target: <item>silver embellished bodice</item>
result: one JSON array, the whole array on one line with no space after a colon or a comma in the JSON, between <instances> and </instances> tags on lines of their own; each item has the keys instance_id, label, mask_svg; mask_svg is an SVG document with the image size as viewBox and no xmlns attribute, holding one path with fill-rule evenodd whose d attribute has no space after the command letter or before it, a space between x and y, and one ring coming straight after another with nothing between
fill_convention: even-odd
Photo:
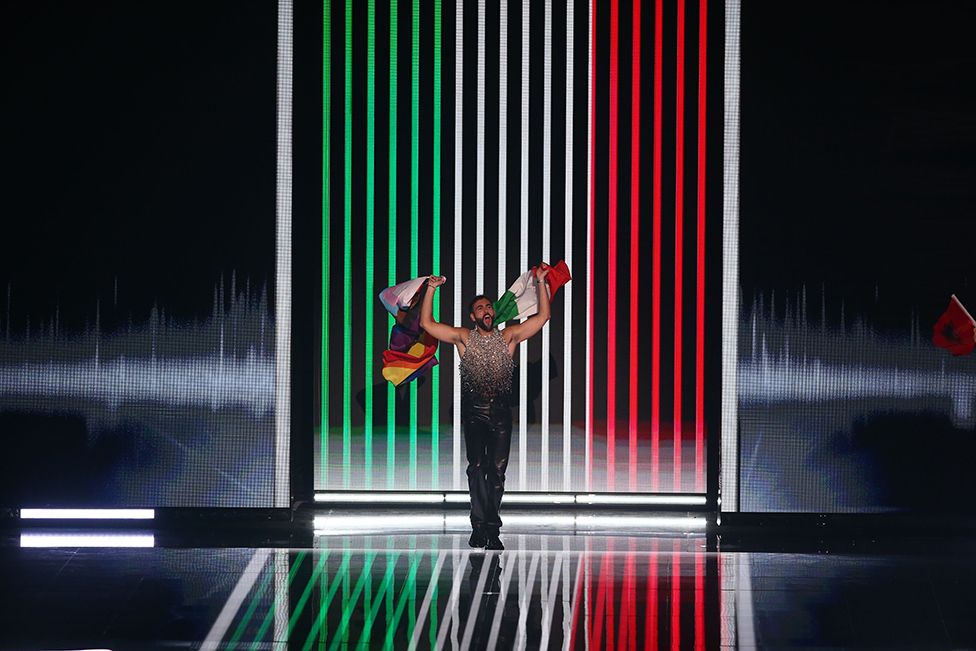
<instances>
[{"instance_id":1,"label":"silver embellished bodice","mask_svg":"<svg viewBox=\"0 0 976 651\"><path fill-rule=\"evenodd\" d=\"M471 330L463 357L460 361L460 371L462 398L463 402L484 403L499 398L506 398L510 396L514 363L503 334L495 328L488 336L479 334L476 330Z\"/></svg>"}]
</instances>

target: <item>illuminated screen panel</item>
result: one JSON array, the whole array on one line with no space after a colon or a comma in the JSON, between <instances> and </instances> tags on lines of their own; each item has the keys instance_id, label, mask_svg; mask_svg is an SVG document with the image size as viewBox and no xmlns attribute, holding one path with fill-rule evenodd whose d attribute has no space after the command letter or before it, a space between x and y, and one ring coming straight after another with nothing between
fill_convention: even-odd
<instances>
[{"instance_id":1,"label":"illuminated screen panel","mask_svg":"<svg viewBox=\"0 0 976 651\"><path fill-rule=\"evenodd\" d=\"M0 241L0 420L5 449L0 465L0 506L163 506L266 507L288 505L288 388L290 204L290 32L288 3L250 6L108 3L95 8L40 2L3 8L3 24L13 26L2 61L9 89L3 130L6 234Z\"/></svg>"},{"instance_id":2,"label":"illuminated screen panel","mask_svg":"<svg viewBox=\"0 0 976 651\"><path fill-rule=\"evenodd\" d=\"M962 26L976 17L972 8L941 2L922 16L906 4L896 4L879 13L868 3L820 3L813 5L743 6L741 21L741 193L737 339L738 505L742 511L827 512L971 512L974 483L970 465L976 446L973 400L976 393L976 357L955 357L932 344L933 327L954 293L971 310L976 304L970 243L976 233L970 162L961 154L976 142L970 118L976 106L971 52L962 44ZM911 53L904 48L904 34L912 34ZM832 47L821 48L827 33Z\"/></svg>"},{"instance_id":3,"label":"illuminated screen panel","mask_svg":"<svg viewBox=\"0 0 976 651\"><path fill-rule=\"evenodd\" d=\"M704 300L721 275L705 229L721 204L711 192L722 184L711 163L720 153L721 93L708 93L708 82L720 68L706 65L722 49L721 6L708 2L556 3L542 1L471 4L442 0L348 2L329 0L322 4L322 299L314 487L320 490L466 490L456 351L442 344L434 372L397 389L381 378L381 353L387 348L392 320L376 298L384 288L423 274L439 273L449 278L435 299L435 313L442 322L468 327L467 303L478 292L497 297L524 271L541 260L568 262L574 279L555 296L550 324L515 353L512 447L506 482L508 491L705 493L709 411L705 388L720 372L709 353L720 304Z\"/></svg>"}]
</instances>

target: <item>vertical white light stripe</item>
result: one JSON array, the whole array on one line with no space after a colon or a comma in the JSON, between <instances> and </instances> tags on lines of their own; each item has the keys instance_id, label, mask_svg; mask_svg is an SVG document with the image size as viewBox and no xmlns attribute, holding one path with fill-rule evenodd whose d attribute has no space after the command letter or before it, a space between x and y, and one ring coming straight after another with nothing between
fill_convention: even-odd
<instances>
[{"instance_id":1,"label":"vertical white light stripe","mask_svg":"<svg viewBox=\"0 0 976 651\"><path fill-rule=\"evenodd\" d=\"M570 598L568 583L570 579L568 567L569 560L568 551L564 561L567 565L564 580L564 605L563 612L568 614L564 619L563 647L564 651L568 651L570 647L571 629L572 622L576 616L576 610L577 599L583 582L584 574L584 562L583 564L584 555L580 554L578 559L572 596ZM568 546L568 539L566 543Z\"/></svg>"},{"instance_id":2,"label":"vertical white light stripe","mask_svg":"<svg viewBox=\"0 0 976 651\"><path fill-rule=\"evenodd\" d=\"M462 239L463 141L462 137L463 127L463 0L457 0L455 19L455 116L454 139L454 258L453 297L454 309L453 322L456 326L461 324L462 296ZM456 349L452 349L453 367L453 438L452 445L453 489L458 490L462 488L461 469L460 377L459 372L459 357Z\"/></svg>"},{"instance_id":3,"label":"vertical white light stripe","mask_svg":"<svg viewBox=\"0 0 976 651\"><path fill-rule=\"evenodd\" d=\"M497 288L494 298L500 298L507 289L506 267L507 213L507 121L508 77L507 73L508 61L508 0L500 0L499 13L499 127L498 146L498 278Z\"/></svg>"},{"instance_id":4,"label":"vertical white light stripe","mask_svg":"<svg viewBox=\"0 0 976 651\"><path fill-rule=\"evenodd\" d=\"M201 646L201 651L215 651L219 646L245 599L250 592L271 553L269 549L260 549L255 552L224 605Z\"/></svg>"},{"instance_id":5,"label":"vertical white light stripe","mask_svg":"<svg viewBox=\"0 0 976 651\"><path fill-rule=\"evenodd\" d=\"M525 589L519 591L519 617L517 627L516 638L513 648L524 650L527 642L526 629L528 612L530 607L535 584L535 577L541 554L540 552L535 552L532 557L529 568Z\"/></svg>"},{"instance_id":6,"label":"vertical white light stripe","mask_svg":"<svg viewBox=\"0 0 976 651\"><path fill-rule=\"evenodd\" d=\"M592 257L590 235L593 217L591 196L594 181L592 177L593 161L593 136L592 132L593 116L592 98L594 81L592 68L593 64L591 46L593 39L594 24L593 5L590 1L588 5L587 78L587 170L587 252L586 263L588 276L592 266ZM592 490L591 479L589 469L592 463L592 427L589 415L592 409L590 397L592 390L592 367L590 349L592 338L592 329L587 315L586 324L585 358L586 362L585 381L584 418L585 438L584 464L586 479L586 490ZM587 277L585 304L589 309L592 293L591 288L592 280Z\"/></svg>"},{"instance_id":7,"label":"vertical white light stripe","mask_svg":"<svg viewBox=\"0 0 976 651\"><path fill-rule=\"evenodd\" d=\"M486 648L491 649L496 648L503 614L508 593L508 589L516 565L514 557L520 553L516 551L508 555L507 562L503 570L503 574L500 585L500 594L496 605L487 646Z\"/></svg>"},{"instance_id":8,"label":"vertical white light stripe","mask_svg":"<svg viewBox=\"0 0 976 651\"><path fill-rule=\"evenodd\" d=\"M448 604L445 610L445 616L441 622L436 641L436 648L440 649L444 647L447 634L453 623L456 631L460 624L460 619L458 610L459 606L459 597L460 589L465 567L466 568L471 551L464 551L461 555L460 559L455 558L454 572L452 578L452 586ZM446 613L451 613L450 617Z\"/></svg>"},{"instance_id":9,"label":"vertical white light stripe","mask_svg":"<svg viewBox=\"0 0 976 651\"><path fill-rule=\"evenodd\" d=\"M486 46L485 42L486 24L486 11L485 0L478 0L477 55L477 97L476 120L477 125L476 144L477 151L476 166L476 258L475 262L476 280L476 294L482 294L484 290L484 235L485 225L484 202L485 167L485 132Z\"/></svg>"},{"instance_id":10,"label":"vertical white light stripe","mask_svg":"<svg viewBox=\"0 0 976 651\"><path fill-rule=\"evenodd\" d=\"M552 0L546 0L544 6L543 111L543 180L542 197L543 203L542 260L551 263L551 147L551 69L552 47L551 40L552 12ZM549 461L550 391L549 372L550 328L545 327L542 332L541 434L542 438L541 465L541 490L545 491L549 490Z\"/></svg>"},{"instance_id":11,"label":"vertical white light stripe","mask_svg":"<svg viewBox=\"0 0 976 651\"><path fill-rule=\"evenodd\" d=\"M439 552L434 568L432 569L430 581L422 602L417 618L413 633L408 647L410 651L414 651L418 646L421 634L424 630L422 624L426 619L432 600L432 596L447 555L446 549Z\"/></svg>"},{"instance_id":12,"label":"vertical white light stripe","mask_svg":"<svg viewBox=\"0 0 976 651\"><path fill-rule=\"evenodd\" d=\"M548 649L554 613L558 591L559 578L563 569L563 553L557 553L554 559L553 568L553 573L549 585L547 593L542 601L542 605L543 615L542 614L540 649Z\"/></svg>"},{"instance_id":13,"label":"vertical white light stripe","mask_svg":"<svg viewBox=\"0 0 976 651\"><path fill-rule=\"evenodd\" d=\"M487 552L483 557L483 560L474 592L473 592L461 644L461 649L469 649L474 631L474 625L477 619L484 595L484 590L488 575L492 569L491 552Z\"/></svg>"},{"instance_id":14,"label":"vertical white light stripe","mask_svg":"<svg viewBox=\"0 0 976 651\"><path fill-rule=\"evenodd\" d=\"M564 260L572 273L573 267L573 177L574 63L574 0L566 0L566 70L565 195L564 204L565 240ZM563 490L567 491L571 490L571 467L572 463L571 444L572 402L572 331L574 324L572 317L572 282L564 286L564 331L563 380Z\"/></svg>"},{"instance_id":15,"label":"vertical white light stripe","mask_svg":"<svg viewBox=\"0 0 976 651\"><path fill-rule=\"evenodd\" d=\"M275 596L273 604L274 612L274 641L282 641L287 639L288 624L290 615L289 610L289 586L288 581L289 567L288 550L275 550L274 567L274 592Z\"/></svg>"},{"instance_id":16,"label":"vertical white light stripe","mask_svg":"<svg viewBox=\"0 0 976 651\"><path fill-rule=\"evenodd\" d=\"M277 62L277 159L276 192L276 255L275 296L275 466L273 506L279 508L289 507L291 503L289 462L290 458L290 369L292 265L292 115L293 93L293 23L292 0L278 0Z\"/></svg>"},{"instance_id":17,"label":"vertical white light stripe","mask_svg":"<svg viewBox=\"0 0 976 651\"><path fill-rule=\"evenodd\" d=\"M737 368L738 364L737 339L739 312L739 153L740 143L739 120L740 60L740 0L726 0L725 9L724 121L723 206L723 305L722 328L722 408L720 478L721 511L732 512L739 510L738 479L738 413Z\"/></svg>"},{"instance_id":18,"label":"vertical white light stripe","mask_svg":"<svg viewBox=\"0 0 976 651\"><path fill-rule=\"evenodd\" d=\"M528 211L529 149L528 145L529 135L529 90L530 0L523 0L522 5L521 85L521 144L520 169L520 274L528 269ZM528 490L527 471L527 344L520 344L519 372L519 490Z\"/></svg>"}]
</instances>

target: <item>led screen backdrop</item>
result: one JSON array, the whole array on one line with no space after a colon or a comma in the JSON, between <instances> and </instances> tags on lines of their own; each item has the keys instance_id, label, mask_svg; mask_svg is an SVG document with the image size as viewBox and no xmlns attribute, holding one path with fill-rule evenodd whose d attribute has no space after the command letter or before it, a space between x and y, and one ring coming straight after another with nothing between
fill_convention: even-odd
<instances>
[{"instance_id":1,"label":"led screen backdrop","mask_svg":"<svg viewBox=\"0 0 976 651\"><path fill-rule=\"evenodd\" d=\"M277 10L272 3L100 3L96 6L34 2L5 5L0 19L9 33L3 40L4 235L0 238L0 417L4 454L0 456L0 506L273 506L275 478L275 259Z\"/></svg>"},{"instance_id":2,"label":"led screen backdrop","mask_svg":"<svg viewBox=\"0 0 976 651\"><path fill-rule=\"evenodd\" d=\"M976 358L951 356L931 343L932 327L954 293L971 309L976 306L972 245L976 232L972 152L976 146L976 60L965 40L965 28L976 16L972 7L951 3L927 4L925 13L909 2L888 3L881 13L873 2L749 4L742 8L740 317L738 327L739 509L746 511L848 512L970 510L974 478L970 465L976 451Z\"/></svg>"},{"instance_id":3,"label":"led screen backdrop","mask_svg":"<svg viewBox=\"0 0 976 651\"><path fill-rule=\"evenodd\" d=\"M455 350L441 346L438 366L423 380L395 390L379 375L392 321L376 298L384 287L421 275L439 273L448 277L436 300L439 320L456 325L467 323L466 304L476 293L501 294L521 272L540 261L566 260L575 277L555 298L551 323L517 353L512 459L506 476L508 489L554 491L705 492L709 392L719 302L705 300L714 289L721 231L710 216L721 206L721 86L713 93L710 79L721 80L722 6L704 1L461 3L427 0L389 1L323 3L323 131L322 298L315 469L315 488L359 490L465 489Z\"/></svg>"}]
</instances>

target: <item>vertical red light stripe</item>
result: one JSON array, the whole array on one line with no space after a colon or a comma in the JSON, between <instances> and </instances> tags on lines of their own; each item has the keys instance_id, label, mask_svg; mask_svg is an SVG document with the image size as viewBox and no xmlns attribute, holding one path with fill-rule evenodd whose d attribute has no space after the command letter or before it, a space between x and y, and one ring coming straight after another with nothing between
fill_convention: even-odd
<instances>
[{"instance_id":1,"label":"vertical red light stripe","mask_svg":"<svg viewBox=\"0 0 976 651\"><path fill-rule=\"evenodd\" d=\"M612 601L612 592L609 599L607 597L607 584L608 576L612 573L612 568L607 568L609 555L605 553L602 557L600 565L600 573L597 584L597 589L596 602L593 620L593 630L590 639L590 644L592 648L601 648L600 641L603 635L605 609L608 601Z\"/></svg>"},{"instance_id":2,"label":"vertical red light stripe","mask_svg":"<svg viewBox=\"0 0 976 651\"><path fill-rule=\"evenodd\" d=\"M651 377L652 388L651 403L651 471L652 491L659 490L659 474L661 370L660 365L661 295L661 270L662 262L661 243L662 217L661 213L662 155L662 109L663 39L663 0L655 0L654 77L653 140L652 251L652 352Z\"/></svg>"},{"instance_id":3,"label":"vertical red light stripe","mask_svg":"<svg viewBox=\"0 0 976 651\"><path fill-rule=\"evenodd\" d=\"M652 545L652 550L649 561L645 619L646 628L645 639L645 650L656 651L659 646L659 637L658 624L659 611L658 540L653 540Z\"/></svg>"},{"instance_id":4,"label":"vertical red light stripe","mask_svg":"<svg viewBox=\"0 0 976 651\"><path fill-rule=\"evenodd\" d=\"M640 0L633 1L631 124L631 208L630 212L631 226L630 267L630 362L629 395L629 490L635 493L637 489L638 419L638 354L639 334L638 329L639 317L639 226L640 220L639 201L640 167L640 31L641 12Z\"/></svg>"},{"instance_id":5,"label":"vertical red light stripe","mask_svg":"<svg viewBox=\"0 0 976 651\"><path fill-rule=\"evenodd\" d=\"M619 0L611 0L610 11L609 136L608 266L607 365L607 490L615 491L616 407L617 331L617 197L618 185L617 181L618 145L618 102L619 80L618 70L619 30Z\"/></svg>"},{"instance_id":6,"label":"vertical red light stripe","mask_svg":"<svg viewBox=\"0 0 976 651\"><path fill-rule=\"evenodd\" d=\"M675 158L675 248L674 309L674 382L673 393L674 397L673 416L673 490L681 491L682 433L682 367L683 359L682 348L683 272L684 186L684 99L685 4L684 0L677 0L677 38Z\"/></svg>"},{"instance_id":7,"label":"vertical red light stripe","mask_svg":"<svg viewBox=\"0 0 976 651\"><path fill-rule=\"evenodd\" d=\"M613 552L613 539L608 537L607 544L607 552L604 557L608 560L607 597L607 619L607 639L606 649L611 650L615 648L614 644L615 636L615 607L616 603L615 584L615 558Z\"/></svg>"},{"instance_id":8,"label":"vertical red light stripe","mask_svg":"<svg viewBox=\"0 0 976 651\"><path fill-rule=\"evenodd\" d=\"M596 0L591 0L591 22L589 26L591 37L589 57L590 61L591 88L589 113L591 117L590 128L590 167L589 171L590 183L589 209L588 258L587 280L588 288L588 330L590 334L587 344L587 353L589 370L587 397L588 403L586 416L587 420L587 436L586 445L589 452L586 473L586 490L592 490L592 480L593 468L592 461L594 414L593 410L595 373L594 368L595 310L594 297L595 277L595 195L596 101L596 20L597 4Z\"/></svg>"},{"instance_id":9,"label":"vertical red light stripe","mask_svg":"<svg viewBox=\"0 0 976 651\"><path fill-rule=\"evenodd\" d=\"M705 615L704 611L705 573L705 561L704 554L700 553L696 553L695 558L695 607L694 611L695 629L695 642L694 644L696 651L703 651L705 648Z\"/></svg>"},{"instance_id":10,"label":"vertical red light stripe","mask_svg":"<svg viewBox=\"0 0 976 651\"><path fill-rule=\"evenodd\" d=\"M680 613L681 611L681 574L680 541L675 540L673 544L671 579L671 647L673 651L680 651L681 647Z\"/></svg>"},{"instance_id":11,"label":"vertical red light stripe","mask_svg":"<svg viewBox=\"0 0 976 651\"><path fill-rule=\"evenodd\" d=\"M697 230L697 268L696 273L697 283L696 306L696 404L695 424L696 448L696 491L705 492L704 467L704 380L705 256L706 200L705 189L706 167L706 139L707 133L706 120L707 62L707 0L699 0L698 132L698 144L697 161L698 165Z\"/></svg>"}]
</instances>

